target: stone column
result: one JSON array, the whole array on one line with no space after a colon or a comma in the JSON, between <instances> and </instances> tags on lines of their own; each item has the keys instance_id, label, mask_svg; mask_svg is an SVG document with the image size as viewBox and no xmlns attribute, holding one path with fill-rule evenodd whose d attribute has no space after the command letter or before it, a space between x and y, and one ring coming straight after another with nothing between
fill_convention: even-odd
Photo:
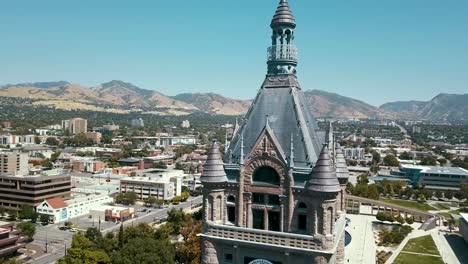
<instances>
[{"instance_id":1,"label":"stone column","mask_svg":"<svg viewBox=\"0 0 468 264\"><path fill-rule=\"evenodd\" d=\"M269 220L268 211L266 207L264 207L264 230L268 230L269 228Z\"/></svg>"},{"instance_id":2,"label":"stone column","mask_svg":"<svg viewBox=\"0 0 468 264\"><path fill-rule=\"evenodd\" d=\"M202 241L202 264L219 264L216 248L214 247L213 243L205 238L203 238Z\"/></svg>"},{"instance_id":3,"label":"stone column","mask_svg":"<svg viewBox=\"0 0 468 264\"><path fill-rule=\"evenodd\" d=\"M337 247L336 254L336 264L343 264L345 260L345 239L344 232L342 236L343 237L341 237Z\"/></svg>"},{"instance_id":4,"label":"stone column","mask_svg":"<svg viewBox=\"0 0 468 264\"><path fill-rule=\"evenodd\" d=\"M244 167L242 164L240 169L239 176L239 185L237 203L237 225L240 227L245 227L248 225L247 224L244 217L244 195L243 197L244 191Z\"/></svg>"},{"instance_id":5,"label":"stone column","mask_svg":"<svg viewBox=\"0 0 468 264\"><path fill-rule=\"evenodd\" d=\"M285 221L284 221L286 217L285 214L284 209L284 205L286 202L286 196L282 195L279 196L280 200L280 232L284 232L284 225Z\"/></svg>"},{"instance_id":6,"label":"stone column","mask_svg":"<svg viewBox=\"0 0 468 264\"><path fill-rule=\"evenodd\" d=\"M253 223L252 208L252 202L251 198L253 193L247 192L243 194L245 201L246 206L246 210L244 211L242 211L243 219L243 220L245 223L244 227L251 228L252 228Z\"/></svg>"}]
</instances>

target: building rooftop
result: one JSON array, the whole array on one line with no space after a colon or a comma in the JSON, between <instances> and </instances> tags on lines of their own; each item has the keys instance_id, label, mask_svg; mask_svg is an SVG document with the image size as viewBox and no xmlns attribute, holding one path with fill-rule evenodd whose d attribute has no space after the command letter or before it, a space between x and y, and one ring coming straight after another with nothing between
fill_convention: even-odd
<instances>
[{"instance_id":1,"label":"building rooftop","mask_svg":"<svg viewBox=\"0 0 468 264\"><path fill-rule=\"evenodd\" d=\"M459 175L468 176L468 171L462 168L458 167L448 167L430 166L414 165L408 164L404 164L406 165L401 165L401 168L408 169L417 169L421 170L421 173L442 174L451 175Z\"/></svg>"},{"instance_id":2,"label":"building rooftop","mask_svg":"<svg viewBox=\"0 0 468 264\"><path fill-rule=\"evenodd\" d=\"M54 197L56 198L46 199L46 201L52 208L56 209L63 208L67 207L67 205L63 199L59 197Z\"/></svg>"}]
</instances>

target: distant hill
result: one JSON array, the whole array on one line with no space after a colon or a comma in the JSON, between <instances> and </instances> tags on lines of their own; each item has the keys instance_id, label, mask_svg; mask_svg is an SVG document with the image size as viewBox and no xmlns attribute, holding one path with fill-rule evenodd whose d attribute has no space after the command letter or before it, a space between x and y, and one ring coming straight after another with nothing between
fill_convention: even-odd
<instances>
[{"instance_id":1,"label":"distant hill","mask_svg":"<svg viewBox=\"0 0 468 264\"><path fill-rule=\"evenodd\" d=\"M394 117L394 115L388 112L363 102L359 100L320 90L310 90L304 92L307 101L309 106L316 117L330 117L353 118L377 118L388 117L386 118Z\"/></svg>"},{"instance_id":2,"label":"distant hill","mask_svg":"<svg viewBox=\"0 0 468 264\"><path fill-rule=\"evenodd\" d=\"M154 90L146 89L122 81L114 80L94 87L87 87L65 81L28 83L0 86L0 97L23 98L31 100L33 105L43 105L68 110L86 110L122 113L139 112L162 115L186 115L191 113L200 112L211 114L230 115L240 115L247 112L252 100L235 99L212 93L185 93L174 96L168 96ZM441 94L428 102L413 101L388 103L379 107L375 107L359 100L320 90L309 90L304 92L307 104L316 117L363 118L419 118L438 121L466 122L468 114L468 95L459 95Z\"/></svg>"},{"instance_id":3,"label":"distant hill","mask_svg":"<svg viewBox=\"0 0 468 264\"><path fill-rule=\"evenodd\" d=\"M251 100L242 100L234 99L222 96L218 94L210 93L184 93L172 97L173 99L181 101L192 105L198 109L204 112L212 114L235 115L239 115L246 112L251 103Z\"/></svg>"},{"instance_id":4,"label":"distant hill","mask_svg":"<svg viewBox=\"0 0 468 264\"><path fill-rule=\"evenodd\" d=\"M429 101L425 102L417 101L404 101L387 103L379 107L385 111L390 111L398 113L401 117L422 119L434 121L447 122L453 122L468 123L468 94L447 94L443 93L438 95Z\"/></svg>"}]
</instances>

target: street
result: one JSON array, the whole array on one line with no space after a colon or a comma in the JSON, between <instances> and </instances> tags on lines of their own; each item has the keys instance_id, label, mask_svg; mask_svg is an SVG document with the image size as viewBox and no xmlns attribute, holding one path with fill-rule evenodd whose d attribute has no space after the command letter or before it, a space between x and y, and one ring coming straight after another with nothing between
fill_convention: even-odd
<instances>
[{"instance_id":1,"label":"street","mask_svg":"<svg viewBox=\"0 0 468 264\"><path fill-rule=\"evenodd\" d=\"M59 226L63 226L63 222L58 224L52 224L45 226L38 226L32 243L41 246L45 250L47 242L47 253L31 261L34 264L44 264L53 263L65 255L66 248L71 247L72 238L75 233L67 230L59 230ZM150 223L156 220L160 220L164 221L167 217L168 211L174 208L179 209L195 208L200 206L202 202L202 196L198 196L196 197L190 197L188 200L177 205L172 205L167 208L157 209L151 209L151 212L139 213L137 217L123 222L124 227L132 226L141 223ZM121 225L111 222L101 221L101 232L104 233L118 231ZM92 227L92 225L86 226L87 227L81 225L82 223L91 222L86 215L72 220L71 221L75 224L76 223L80 224L78 229L85 229L88 227ZM97 227L98 223L93 224Z\"/></svg>"}]
</instances>

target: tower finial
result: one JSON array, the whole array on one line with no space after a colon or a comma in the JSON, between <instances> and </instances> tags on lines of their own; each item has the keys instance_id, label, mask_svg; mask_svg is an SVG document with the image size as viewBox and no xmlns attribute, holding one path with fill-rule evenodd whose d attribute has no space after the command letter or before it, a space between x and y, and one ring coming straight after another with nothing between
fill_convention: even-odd
<instances>
[{"instance_id":1,"label":"tower finial","mask_svg":"<svg viewBox=\"0 0 468 264\"><path fill-rule=\"evenodd\" d=\"M297 58L297 50L293 44L294 36L294 30L297 25L290 9L287 1L281 0L273 17L270 26L273 30L272 41L272 45L268 50L268 75L292 74L296 74Z\"/></svg>"}]
</instances>

